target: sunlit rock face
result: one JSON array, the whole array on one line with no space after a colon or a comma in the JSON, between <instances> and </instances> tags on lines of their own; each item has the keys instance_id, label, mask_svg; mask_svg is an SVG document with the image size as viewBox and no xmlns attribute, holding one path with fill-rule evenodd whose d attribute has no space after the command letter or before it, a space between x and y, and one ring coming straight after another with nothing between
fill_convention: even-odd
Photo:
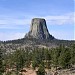
<instances>
[{"instance_id":1,"label":"sunlit rock face","mask_svg":"<svg viewBox=\"0 0 75 75\"><path fill-rule=\"evenodd\" d=\"M43 39L53 39L55 38L51 35L49 33L48 28L47 30L46 20L41 18L36 18L32 19L31 23L30 30L25 36L25 38L30 38Z\"/></svg>"}]
</instances>

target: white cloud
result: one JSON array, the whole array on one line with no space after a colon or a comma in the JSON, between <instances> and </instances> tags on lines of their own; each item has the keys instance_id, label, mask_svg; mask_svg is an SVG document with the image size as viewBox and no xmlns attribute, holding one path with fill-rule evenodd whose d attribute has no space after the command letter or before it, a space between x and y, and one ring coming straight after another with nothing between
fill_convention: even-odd
<instances>
[{"instance_id":1,"label":"white cloud","mask_svg":"<svg viewBox=\"0 0 75 75\"><path fill-rule=\"evenodd\" d=\"M74 37L74 33L70 32L67 32L58 30L58 31L51 30L49 31L51 35L52 34L55 38L59 39L63 40L61 39L66 40L74 40L75 38ZM18 33L15 32L11 33L13 32L5 33L0 32L0 40L4 41L9 40L19 39L24 37L26 33L22 33L18 32L20 33L16 32ZM61 35L60 36L60 34L61 34Z\"/></svg>"},{"instance_id":2,"label":"white cloud","mask_svg":"<svg viewBox=\"0 0 75 75\"><path fill-rule=\"evenodd\" d=\"M24 37L25 33L4 33L0 32L0 40L4 41L8 40L19 39ZM8 36L8 34L9 34L9 35Z\"/></svg>"},{"instance_id":3,"label":"white cloud","mask_svg":"<svg viewBox=\"0 0 75 75\"><path fill-rule=\"evenodd\" d=\"M47 24L52 25L61 25L70 24L74 24L75 20L74 18L75 18L74 12L70 13L68 13L64 15L60 15L54 16L56 15L52 16L42 16L42 18L45 18L47 22ZM4 15L2 19L2 15L0 18L0 29L2 24L2 28L4 24L4 29L6 25L7 27L13 27L13 25L30 25L30 22L32 18L36 17L38 16L30 16L30 18L26 18L26 17L22 19L17 18L8 16L9 17L4 17ZM8 25L9 26L7 26L7 25Z\"/></svg>"},{"instance_id":4,"label":"white cloud","mask_svg":"<svg viewBox=\"0 0 75 75\"><path fill-rule=\"evenodd\" d=\"M48 16L44 17L47 21L48 24L53 25L59 25L72 24L74 25L75 19L74 20L75 16L73 12L72 13L68 13L64 15L54 16Z\"/></svg>"},{"instance_id":5,"label":"white cloud","mask_svg":"<svg viewBox=\"0 0 75 75\"><path fill-rule=\"evenodd\" d=\"M20 25L24 25L22 26L26 25L27 28L27 25L30 25L31 19L35 17L33 16L31 16L28 18L24 17L26 18L18 18L6 16L5 18L4 16L2 17L1 15L0 20L0 30L1 28L4 29L2 28L11 29L18 29L16 28ZM64 25L69 24L67 25L71 24L69 25L74 25L75 20L75 16L73 12L72 13L68 13L64 15L60 15L54 16L56 15L52 16L44 16L41 18L45 18L47 20L47 24L50 25ZM5 33L0 32L0 40L7 40L18 39L24 37L25 33L11 33L11 30L8 34L7 32ZM62 31L64 32L58 31L50 31L52 34L53 35L57 38L60 39L60 38L65 39L70 39L68 40L73 39L73 36L75 36L74 33L70 33L70 31L68 35L68 31L66 32ZM34 16L36 17L38 16ZM75 37L74 38L75 40Z\"/></svg>"},{"instance_id":6,"label":"white cloud","mask_svg":"<svg viewBox=\"0 0 75 75\"><path fill-rule=\"evenodd\" d=\"M56 30L51 30L49 31L51 35L52 34L56 39L67 40L75 40L74 33L75 32L69 32L71 31L67 32L61 30L60 32L60 30L54 31Z\"/></svg>"},{"instance_id":7,"label":"white cloud","mask_svg":"<svg viewBox=\"0 0 75 75\"><path fill-rule=\"evenodd\" d=\"M25 26L26 24L26 26L29 25L30 25L30 19L20 19L10 18L6 18L4 19L0 19L0 29L20 29L19 26ZM23 27L21 27L21 28L22 28Z\"/></svg>"},{"instance_id":8,"label":"white cloud","mask_svg":"<svg viewBox=\"0 0 75 75\"><path fill-rule=\"evenodd\" d=\"M18 25L24 25L29 24L30 19L29 21L29 19L14 19L8 18L10 19L6 19L2 20L4 19L0 20L0 25L13 25L11 24L15 25L13 24Z\"/></svg>"}]
</instances>

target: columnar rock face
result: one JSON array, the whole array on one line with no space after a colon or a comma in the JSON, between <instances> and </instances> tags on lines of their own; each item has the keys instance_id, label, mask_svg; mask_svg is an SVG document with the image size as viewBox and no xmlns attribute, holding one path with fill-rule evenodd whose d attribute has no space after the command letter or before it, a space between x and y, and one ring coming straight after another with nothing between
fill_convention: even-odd
<instances>
[{"instance_id":1,"label":"columnar rock face","mask_svg":"<svg viewBox=\"0 0 75 75\"><path fill-rule=\"evenodd\" d=\"M34 18L33 20L32 18L31 27L30 25L30 30L25 36L25 38L30 38L43 39L53 39L55 38L51 35L50 35L48 30L47 27L45 19L39 18Z\"/></svg>"}]
</instances>

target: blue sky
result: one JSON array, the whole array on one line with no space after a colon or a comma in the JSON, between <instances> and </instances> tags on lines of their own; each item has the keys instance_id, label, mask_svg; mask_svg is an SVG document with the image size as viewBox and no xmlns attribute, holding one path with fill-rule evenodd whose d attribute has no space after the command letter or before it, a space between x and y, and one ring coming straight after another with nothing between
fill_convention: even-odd
<instances>
[{"instance_id":1,"label":"blue sky","mask_svg":"<svg viewBox=\"0 0 75 75\"><path fill-rule=\"evenodd\" d=\"M69 40L73 40L75 39L74 36L74 0L0 0L0 40L11 40L16 39L23 38L25 35L29 30L30 25L31 21L31 19L37 17L41 18L45 18L47 22L47 26L50 33L51 34L56 38L59 39Z\"/></svg>"}]
</instances>

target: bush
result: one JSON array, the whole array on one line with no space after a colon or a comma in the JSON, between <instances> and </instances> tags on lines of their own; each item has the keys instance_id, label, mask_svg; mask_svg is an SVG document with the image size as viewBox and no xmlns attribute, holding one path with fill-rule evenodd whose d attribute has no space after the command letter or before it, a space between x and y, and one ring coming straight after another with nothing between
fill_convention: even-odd
<instances>
[{"instance_id":1,"label":"bush","mask_svg":"<svg viewBox=\"0 0 75 75\"><path fill-rule=\"evenodd\" d=\"M38 70L37 75L45 75L45 71L44 66L40 65Z\"/></svg>"}]
</instances>

